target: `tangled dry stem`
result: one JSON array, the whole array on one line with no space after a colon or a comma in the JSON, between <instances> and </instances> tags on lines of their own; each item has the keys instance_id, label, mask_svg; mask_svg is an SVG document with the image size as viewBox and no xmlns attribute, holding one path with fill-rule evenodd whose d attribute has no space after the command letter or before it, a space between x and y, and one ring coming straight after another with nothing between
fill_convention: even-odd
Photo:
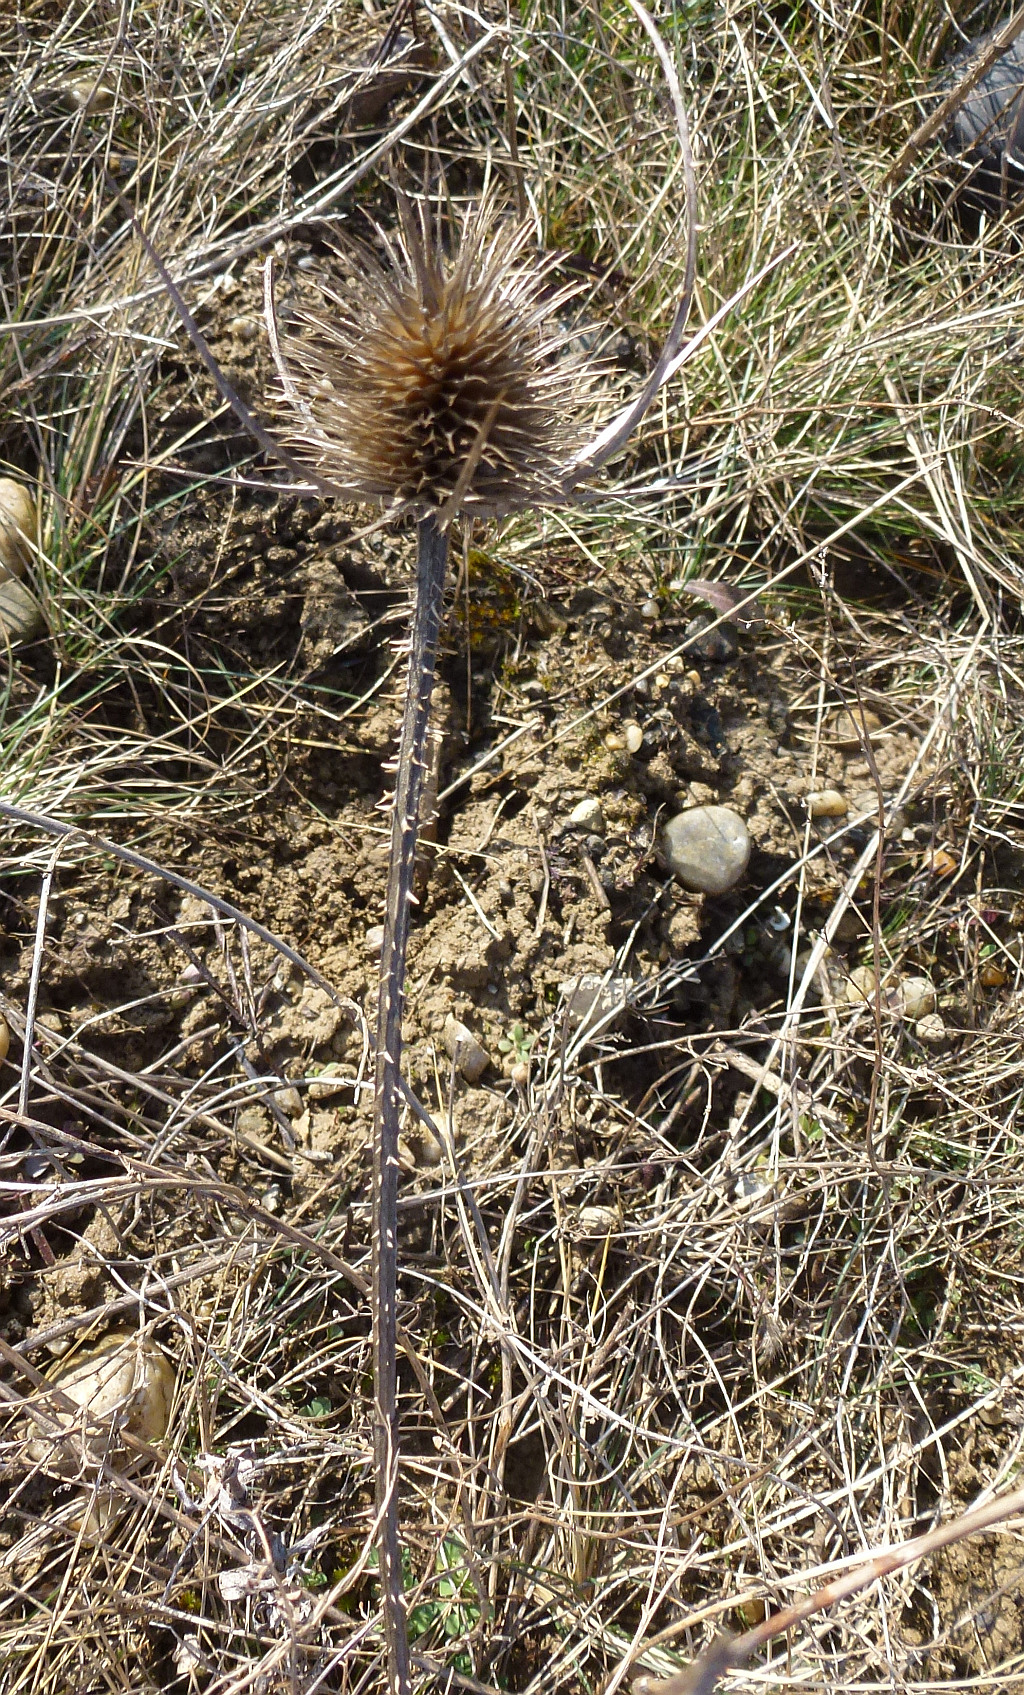
<instances>
[{"instance_id":1,"label":"tangled dry stem","mask_svg":"<svg viewBox=\"0 0 1024 1695\"><path fill-rule=\"evenodd\" d=\"M428 1251L403 1280L411 1364L402 1379L410 1607L426 1607L413 1667L476 1684L551 1689L673 1675L710 1634L792 1594L1019 1476L1021 979L1010 916L1020 835L1019 265L1003 230L965 243L934 222L934 158L897 201L873 192L950 40L946 21L922 8L803 8L783 46L777 8L750 5L723 37L691 14L678 44L695 105L703 201L702 320L784 251L741 315L720 318L647 425L612 516L522 522L509 543L529 569L619 560L674 613L677 576L725 571L762 593L767 575L804 561L772 599L757 655L786 669L794 732L811 761L827 748L829 714L855 696L929 747L909 803L934 825L955 868L936 876L887 820L881 937L859 933L887 979L927 968L954 1003L947 1051L918 1048L886 998L878 1016L835 993L793 1015L797 978L751 1023L690 1039L660 1025L655 969L648 1018L589 1046L539 1018L525 1088L498 1082L493 1136L477 1126L439 1171L409 1178L402 1221L429 1220ZM198 900L174 927L208 972L213 1055L195 1074L168 1036L137 1066L119 1054L135 1012L120 995L61 1030L37 1027L25 1116L18 1116L21 1070L4 1072L4 1249L43 1292L79 1267L83 1290L63 1312L52 1302L17 1348L31 1363L113 1321L154 1326L179 1369L179 1405L166 1450L86 1481L107 1528L92 1538L80 1496L25 1459L23 1406L5 1410L4 1674L11 1691L117 1688L374 1688L382 1677L379 1586L371 1571L367 1193L355 1161L282 1203L272 1186L305 1161L239 1124L287 1082L307 1095L321 1081L242 1060L280 956ZM119 151L118 183L144 195L176 277L201 295L230 258L339 203L351 160L285 212L286 160L334 135L352 60L322 20L298 35L291 8L263 8L259 31L209 6L200 39L193 10L127 5L119 15L147 48L137 55L84 8L52 39L24 7L41 84L114 67L118 106L50 134L42 104L5 109L5 164L16 184L18 279L2 379L38 449L47 492L39 590L51 607L59 679L14 655L4 721L4 792L15 805L133 833L186 874L208 840L272 804L278 751L350 733L364 707L317 700L305 672L262 661L253 677L226 636L201 670L187 618L237 608L247 530L223 520L224 553L180 604L158 601L162 550L189 444L159 436L169 317L128 228L106 222L97 165ZM518 67L519 158L562 245L586 228L634 290L620 319L642 347L670 321L685 240L678 199L657 194L673 140L662 104L609 19L545 5L502 39ZM1012 1566L971 1587L938 1560L848 1601L823 1631L794 1635L783 1675L835 1691L897 1675L911 1689L970 1675L1013 1689L1020 1667L990 1628ZM504 86L488 34L454 39L457 60L421 95L459 149L501 147L488 104ZM513 724L455 774L457 799L495 770L515 789L518 760L554 759L587 724L616 728L624 697L600 678L537 737ZM822 842L795 815L792 854L705 945L719 959L782 899L799 914L821 866L856 837L852 820ZM252 1509L296 1552L288 1575L272 1575L194 1462L237 1445L253 1454ZM54 930L36 920L51 844L21 825L5 842L4 884L24 900L19 937L42 983L60 964ZM128 946L166 945L171 984L184 961L144 872L132 873ZM900 585L887 610L848 593L841 570L852 552ZM104 871L104 851L67 847L57 895ZM873 1168L862 1135L871 1073L881 1078ZM638 1047L660 1070L648 1094L622 1081ZM461 1595L442 1597L445 1547L458 1540ZM29 48L5 37L6 75L19 90ZM45 1394L12 1368L4 1388L45 1408ZM18 1045L26 1004L12 990L1 1003ZM244 1567L253 1591L232 1600L219 1578ZM216 403L189 368L189 394L204 419ZM1002 991L980 985L986 959L1006 973ZM245 1191L210 1173L235 1162ZM477 860L457 859L478 898ZM223 195L204 197L213 157ZM871 916L858 885L845 909ZM449 1091L431 1102L443 1133ZM603 1207L608 1238L586 1235Z\"/></svg>"}]
</instances>

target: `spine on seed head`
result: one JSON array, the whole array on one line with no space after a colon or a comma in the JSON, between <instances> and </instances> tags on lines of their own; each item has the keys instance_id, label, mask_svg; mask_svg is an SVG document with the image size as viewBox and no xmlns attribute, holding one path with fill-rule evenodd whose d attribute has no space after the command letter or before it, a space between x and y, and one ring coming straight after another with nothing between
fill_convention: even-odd
<instances>
[{"instance_id":1,"label":"spine on seed head","mask_svg":"<svg viewBox=\"0 0 1024 1695\"><path fill-rule=\"evenodd\" d=\"M400 232L382 239L386 262L362 247L345 247L348 282L325 293L326 310L304 314L305 334L288 342L287 358L301 403L301 416L292 413L291 443L321 473L359 498L382 502L392 511L449 519L456 510L487 517L562 500L564 467L579 446L595 374L594 365L568 350L569 333L557 323L557 312L580 287L558 288L551 279L555 257L531 258L529 230L502 222L488 199L464 220L454 257L449 258L427 214L403 204Z\"/></svg>"}]
</instances>

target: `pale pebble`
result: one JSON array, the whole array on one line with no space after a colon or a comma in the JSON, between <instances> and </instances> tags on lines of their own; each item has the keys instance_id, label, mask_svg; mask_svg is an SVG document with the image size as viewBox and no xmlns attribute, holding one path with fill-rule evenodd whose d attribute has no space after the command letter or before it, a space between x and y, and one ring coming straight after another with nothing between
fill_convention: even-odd
<instances>
[{"instance_id":1,"label":"pale pebble","mask_svg":"<svg viewBox=\"0 0 1024 1695\"><path fill-rule=\"evenodd\" d=\"M595 796L586 796L574 806L569 816L569 825L599 832L604 829L604 816L600 801Z\"/></svg>"},{"instance_id":2,"label":"pale pebble","mask_svg":"<svg viewBox=\"0 0 1024 1695\"><path fill-rule=\"evenodd\" d=\"M460 1021L450 1014L444 1027L443 1040L446 1053L466 1081L472 1084L477 1083L490 1063L490 1058L486 1050L472 1032Z\"/></svg>"},{"instance_id":3,"label":"pale pebble","mask_svg":"<svg viewBox=\"0 0 1024 1695\"><path fill-rule=\"evenodd\" d=\"M33 546L37 539L38 521L36 505L29 489L22 483L10 478L0 478L0 579L9 577L18 578L22 577L31 558Z\"/></svg>"},{"instance_id":4,"label":"pale pebble","mask_svg":"<svg viewBox=\"0 0 1024 1695\"><path fill-rule=\"evenodd\" d=\"M899 987L899 999L900 1009L905 1017L915 1022L935 1012L937 1000L935 988L927 977L908 977L902 981Z\"/></svg>"},{"instance_id":5,"label":"pale pebble","mask_svg":"<svg viewBox=\"0 0 1024 1695\"><path fill-rule=\"evenodd\" d=\"M625 1008L627 997L633 986L632 978L620 976L607 977L596 973L588 973L562 983L559 987L565 1003L565 1016L570 1029L576 1032L599 1028L602 1035L612 1028Z\"/></svg>"},{"instance_id":6,"label":"pale pebble","mask_svg":"<svg viewBox=\"0 0 1024 1695\"><path fill-rule=\"evenodd\" d=\"M809 815L812 819L825 818L838 818L847 815L848 803L845 797L839 790L826 789L807 794L806 801Z\"/></svg>"},{"instance_id":7,"label":"pale pebble","mask_svg":"<svg viewBox=\"0 0 1024 1695\"><path fill-rule=\"evenodd\" d=\"M586 1239L604 1239L619 1232L621 1228L621 1217L617 1207L594 1205L581 1208L577 1221L577 1230L580 1237Z\"/></svg>"},{"instance_id":8,"label":"pale pebble","mask_svg":"<svg viewBox=\"0 0 1024 1695\"><path fill-rule=\"evenodd\" d=\"M852 711L843 709L836 717L833 724L833 734L840 748L852 750L861 748L866 740L874 741L883 728L881 719L873 710L858 708Z\"/></svg>"},{"instance_id":9,"label":"pale pebble","mask_svg":"<svg viewBox=\"0 0 1024 1695\"><path fill-rule=\"evenodd\" d=\"M644 734L642 727L636 722L631 721L626 723L623 728L624 739L626 749L632 756L640 751L643 744Z\"/></svg>"},{"instance_id":10,"label":"pale pebble","mask_svg":"<svg viewBox=\"0 0 1024 1695\"><path fill-rule=\"evenodd\" d=\"M32 641L45 630L45 620L39 603L23 583L12 576L0 581L0 651L7 641L12 646Z\"/></svg>"},{"instance_id":11,"label":"pale pebble","mask_svg":"<svg viewBox=\"0 0 1024 1695\"><path fill-rule=\"evenodd\" d=\"M106 113L112 110L115 99L114 91L105 82L89 79L81 79L69 84L68 93L72 104L89 116Z\"/></svg>"},{"instance_id":12,"label":"pale pebble","mask_svg":"<svg viewBox=\"0 0 1024 1695\"><path fill-rule=\"evenodd\" d=\"M174 1367L153 1341L135 1332L109 1334L101 1344L51 1372L48 1381L100 1430L87 1430L81 1445L77 1437L81 1420L56 1403L50 1408L57 1430L28 1444L32 1459L51 1468L79 1471L83 1454L91 1464L116 1463L119 1457L115 1433L124 1430L149 1443L159 1442L167 1432L175 1383Z\"/></svg>"},{"instance_id":13,"label":"pale pebble","mask_svg":"<svg viewBox=\"0 0 1024 1695\"><path fill-rule=\"evenodd\" d=\"M747 869L751 850L751 840L743 819L733 809L720 805L693 807L671 819L662 831L661 850L667 867L687 889L715 896L724 894L738 883Z\"/></svg>"},{"instance_id":14,"label":"pale pebble","mask_svg":"<svg viewBox=\"0 0 1024 1695\"><path fill-rule=\"evenodd\" d=\"M915 1023L914 1030L915 1034L920 1041L928 1045L938 1045L944 1042L947 1033L945 1025L939 1013L931 1012L922 1017Z\"/></svg>"},{"instance_id":15,"label":"pale pebble","mask_svg":"<svg viewBox=\"0 0 1024 1695\"><path fill-rule=\"evenodd\" d=\"M290 1120L296 1120L302 1117L304 1109L302 1097L298 1089L292 1085L287 1085L274 1091L273 1098L276 1105Z\"/></svg>"},{"instance_id":16,"label":"pale pebble","mask_svg":"<svg viewBox=\"0 0 1024 1695\"><path fill-rule=\"evenodd\" d=\"M846 987L846 999L850 1005L861 1005L872 1000L876 992L877 980L873 969L867 966L860 966L851 971Z\"/></svg>"},{"instance_id":17,"label":"pale pebble","mask_svg":"<svg viewBox=\"0 0 1024 1695\"><path fill-rule=\"evenodd\" d=\"M352 1083L352 1077L342 1073L340 1066L333 1061L325 1065L315 1080L310 1082L308 1090L311 1100L327 1099L350 1087Z\"/></svg>"}]
</instances>

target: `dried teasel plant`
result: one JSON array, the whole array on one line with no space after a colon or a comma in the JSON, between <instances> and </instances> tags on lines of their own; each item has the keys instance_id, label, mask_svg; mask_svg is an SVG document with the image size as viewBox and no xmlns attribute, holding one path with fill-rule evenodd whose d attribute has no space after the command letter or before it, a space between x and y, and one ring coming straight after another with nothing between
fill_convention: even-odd
<instances>
[{"instance_id":1,"label":"dried teasel plant","mask_svg":"<svg viewBox=\"0 0 1024 1695\"><path fill-rule=\"evenodd\" d=\"M657 53L668 87L681 150L688 222L683 290L662 353L639 393L590 440L585 439L597 369L568 352L566 335L552 326L555 312L576 289L553 286L554 258L530 259L528 230L503 222L491 195L465 220L450 258L428 216L398 195L400 232L383 240L384 258L349 248L350 287L325 298L333 312L312 315L309 338L281 347L274 313L272 260L265 267L266 322L287 415L287 445L266 431L226 380L160 256L122 195L108 181L108 189L131 220L195 347L227 402L258 443L325 496L373 500L417 520L417 563L405 705L398 753L378 1006L374 1127L372 1307L377 1528L389 1685L396 1695L408 1695L410 1671L398 1532L397 1321L397 1214L398 1138L402 1097L431 1123L401 1078L401 1019L424 758L448 560L450 523L459 515L498 515L541 504L570 504L583 483L624 447L663 384L763 273L759 273L682 349L696 265L696 188L685 111L673 60L641 0L627 0Z\"/></svg>"},{"instance_id":2,"label":"dried teasel plant","mask_svg":"<svg viewBox=\"0 0 1024 1695\"><path fill-rule=\"evenodd\" d=\"M582 286L551 287L558 255L531 260L532 229L502 220L496 196L489 192L463 219L447 256L441 221L396 190L401 229L394 237L378 231L385 262L355 243L343 250L351 274L344 290L325 289L326 311L303 314L309 336L287 342L280 367L287 400L298 425L289 442L321 475L356 499L380 501L391 515L412 514L445 530L456 514L487 517L565 500L564 469L584 443L583 422L597 371L591 361L569 352L570 334L556 325L556 314Z\"/></svg>"},{"instance_id":3,"label":"dried teasel plant","mask_svg":"<svg viewBox=\"0 0 1024 1695\"><path fill-rule=\"evenodd\" d=\"M288 445L323 478L353 497L382 501L392 514L411 514L417 519L417 566L405 706L398 753L378 1004L375 1105L373 1239L374 1454L381 1530L379 1551L392 1686L402 1691L409 1683L397 1517L396 1331L398 1142L401 1111L401 1025L419 817L432 689L447 573L450 525L456 514L498 515L543 502L567 500L566 470L584 443L583 422L597 371L566 352L567 332L551 328L553 314L576 289L550 290L552 262L528 263L529 230L502 223L490 196L465 218L450 259L430 215L399 192L400 234L383 240L386 266L365 250L349 249L350 286L328 297L334 313L306 318L311 337L287 343L279 360L282 387L294 421Z\"/></svg>"}]
</instances>

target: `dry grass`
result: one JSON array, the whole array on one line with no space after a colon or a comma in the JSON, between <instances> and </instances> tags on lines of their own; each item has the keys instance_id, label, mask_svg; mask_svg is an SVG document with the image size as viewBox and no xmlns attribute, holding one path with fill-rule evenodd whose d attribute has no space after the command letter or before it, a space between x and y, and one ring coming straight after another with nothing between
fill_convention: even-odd
<instances>
[{"instance_id":1,"label":"dry grass","mask_svg":"<svg viewBox=\"0 0 1024 1695\"><path fill-rule=\"evenodd\" d=\"M618 1690L636 1668L667 1675L717 1626L749 1622L820 1574L1020 1476L1022 1359L1021 986L1020 271L1012 229L960 237L940 210L954 169L930 154L895 198L877 184L927 104L928 74L955 44L939 6L692 4L672 11L695 137L703 222L695 329L774 257L780 262L701 342L596 503L574 515L515 520L501 551L536 578L557 555L594 580L624 560L668 612L689 615L680 580L722 575L767 595L761 658L786 667L795 737L814 764L836 707L861 699L921 746L904 794L883 787L884 849L869 817L803 843L705 951L749 970L780 902L792 916L789 982L756 1018L678 1035L679 965L646 977L628 1029L573 1037L555 1010L531 1050L528 1083L494 1090L494 1114L403 1191L403 1509L417 1673L449 1667L454 1690ZM163 883L79 842L55 854L50 839L5 825L0 873L25 976L46 984L61 877L123 891L122 946L165 950L168 994L195 998L190 956L214 976L215 1055L197 1070L175 1038L133 1058L148 1011L112 994L72 1027L35 1022L31 995L3 995L15 1059L33 1022L32 1066L1 1073L5 1332L0 1687L7 1691L377 1691L383 1645L373 1564L364 1116L333 1166L299 1153L276 1098L271 1143L242 1115L283 1083L262 1044L281 955L202 903L172 914ZM253 485L276 480L222 417L109 186L128 196L207 325L233 276L250 311L248 260L276 242L297 304L305 284L295 259L316 216L378 207L381 131L339 137L359 57L386 27L359 8L129 3L118 9L25 4L4 32L3 465L39 478L45 527L35 578L50 624L48 655L14 653L4 665L0 799L83 823L181 870L280 792L285 761L350 744L367 704L387 695L389 665L327 689L309 653L253 653L234 625ZM543 238L613 273L591 300L637 364L664 333L681 278L685 231L664 88L626 8L524 6L514 22L453 7L420 17L433 67L390 108L412 174L440 151L457 195L491 171L525 202ZM938 1570L907 1572L795 1641L777 1673L799 1687L1020 1685L1021 1639L992 1628L1000 1607L964 1581L961 1620ZM27 1408L60 1410L34 1372L114 1324L155 1334L178 1374L167 1444L91 1458L80 1436L27 1450ZM847 1002L838 963L876 968L887 991L908 973L933 977L949 1040L929 1047L891 1005ZM261 342L213 344L256 402L268 377ZM842 955L810 963L825 871ZM201 580L179 575L202 524L224 541ZM441 1124L450 1089L443 1063L419 1091ZM353 1014L347 1102L358 1098L361 1028ZM90 112L67 92L90 78L112 91ZM396 617L383 590L369 619ZM510 158L508 91L519 122Z\"/></svg>"}]
</instances>

